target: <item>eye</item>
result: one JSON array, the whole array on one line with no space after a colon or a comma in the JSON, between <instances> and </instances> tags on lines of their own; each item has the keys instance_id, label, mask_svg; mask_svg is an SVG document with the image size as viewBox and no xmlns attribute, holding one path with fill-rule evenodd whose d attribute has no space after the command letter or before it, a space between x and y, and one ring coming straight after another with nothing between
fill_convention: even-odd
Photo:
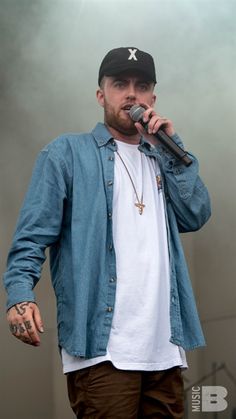
<instances>
[{"instance_id":1,"label":"eye","mask_svg":"<svg viewBox=\"0 0 236 419\"><path fill-rule=\"evenodd\" d=\"M123 80L115 80L114 83L114 87L118 88L122 88L125 87L125 81Z\"/></svg>"},{"instance_id":2,"label":"eye","mask_svg":"<svg viewBox=\"0 0 236 419\"><path fill-rule=\"evenodd\" d=\"M147 91L149 86L147 83L140 83L139 85L139 89L142 91Z\"/></svg>"}]
</instances>

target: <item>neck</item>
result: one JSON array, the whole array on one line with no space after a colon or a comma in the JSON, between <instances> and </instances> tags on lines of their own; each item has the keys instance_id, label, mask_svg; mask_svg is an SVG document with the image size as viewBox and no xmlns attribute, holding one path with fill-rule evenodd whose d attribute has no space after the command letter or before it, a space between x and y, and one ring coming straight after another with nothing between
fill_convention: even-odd
<instances>
[{"instance_id":1,"label":"neck","mask_svg":"<svg viewBox=\"0 0 236 419\"><path fill-rule=\"evenodd\" d=\"M113 128L107 124L106 125L107 128L114 138L120 141L122 141L129 144L139 144L140 142L140 138L141 138L139 133L136 133L132 135L126 135Z\"/></svg>"}]
</instances>

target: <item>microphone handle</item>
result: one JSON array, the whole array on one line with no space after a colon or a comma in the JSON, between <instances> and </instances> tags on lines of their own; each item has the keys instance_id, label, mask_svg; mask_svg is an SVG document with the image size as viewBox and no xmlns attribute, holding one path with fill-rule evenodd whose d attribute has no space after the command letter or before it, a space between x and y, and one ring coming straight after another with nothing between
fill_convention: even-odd
<instances>
[{"instance_id":1,"label":"microphone handle","mask_svg":"<svg viewBox=\"0 0 236 419\"><path fill-rule=\"evenodd\" d=\"M187 152L184 150L171 139L163 130L159 129L156 134L154 134L169 151L173 154L187 166L191 165L192 164L192 160L188 157Z\"/></svg>"},{"instance_id":2,"label":"microphone handle","mask_svg":"<svg viewBox=\"0 0 236 419\"><path fill-rule=\"evenodd\" d=\"M186 166L188 166L192 164L192 160L188 157L187 152L184 150L173 141L163 130L159 129L155 134L153 134L156 138L160 140L160 141L171 153L175 155L175 157L182 161ZM148 123L144 123L141 119L137 122L140 122L146 130L147 132L148 128Z\"/></svg>"}]
</instances>

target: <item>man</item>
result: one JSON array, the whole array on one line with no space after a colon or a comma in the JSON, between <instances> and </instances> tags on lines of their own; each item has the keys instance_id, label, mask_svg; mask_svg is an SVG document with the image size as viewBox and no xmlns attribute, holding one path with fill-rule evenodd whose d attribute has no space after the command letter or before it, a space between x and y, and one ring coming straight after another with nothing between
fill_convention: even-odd
<instances>
[{"instance_id":1,"label":"man","mask_svg":"<svg viewBox=\"0 0 236 419\"><path fill-rule=\"evenodd\" d=\"M8 261L8 268L4 278L8 296L8 319L13 335L25 342L36 346L40 344L39 332L43 332L42 320L32 291L40 277L46 247L50 246L50 261L52 280L57 300L59 345L61 350L64 371L67 375L70 403L78 418L126 419L149 418L183 418L183 382L180 369L187 366L185 351L201 346L204 342L178 232L186 232L199 229L211 215L208 193L198 174L198 163L195 157L189 154L192 164L187 167L164 147L154 135L160 128L179 145L183 146L170 120L154 112L156 75L153 59L149 54L135 48L118 48L109 52L102 61L99 72L98 102L104 109L104 124L99 123L90 134L63 135L46 146L39 155L19 219ZM139 122L134 123L129 115L130 108L137 104L144 107L143 121L148 123L148 133Z\"/></svg>"}]
</instances>

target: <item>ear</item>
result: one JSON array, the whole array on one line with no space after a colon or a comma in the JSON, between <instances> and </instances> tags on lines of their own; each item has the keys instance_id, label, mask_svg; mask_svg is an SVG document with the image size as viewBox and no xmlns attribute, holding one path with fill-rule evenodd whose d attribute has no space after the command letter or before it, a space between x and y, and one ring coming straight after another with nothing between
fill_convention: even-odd
<instances>
[{"instance_id":1,"label":"ear","mask_svg":"<svg viewBox=\"0 0 236 419\"><path fill-rule=\"evenodd\" d=\"M99 88L96 93L96 95L98 102L100 105L100 106L104 107L104 91L100 88Z\"/></svg>"}]
</instances>

